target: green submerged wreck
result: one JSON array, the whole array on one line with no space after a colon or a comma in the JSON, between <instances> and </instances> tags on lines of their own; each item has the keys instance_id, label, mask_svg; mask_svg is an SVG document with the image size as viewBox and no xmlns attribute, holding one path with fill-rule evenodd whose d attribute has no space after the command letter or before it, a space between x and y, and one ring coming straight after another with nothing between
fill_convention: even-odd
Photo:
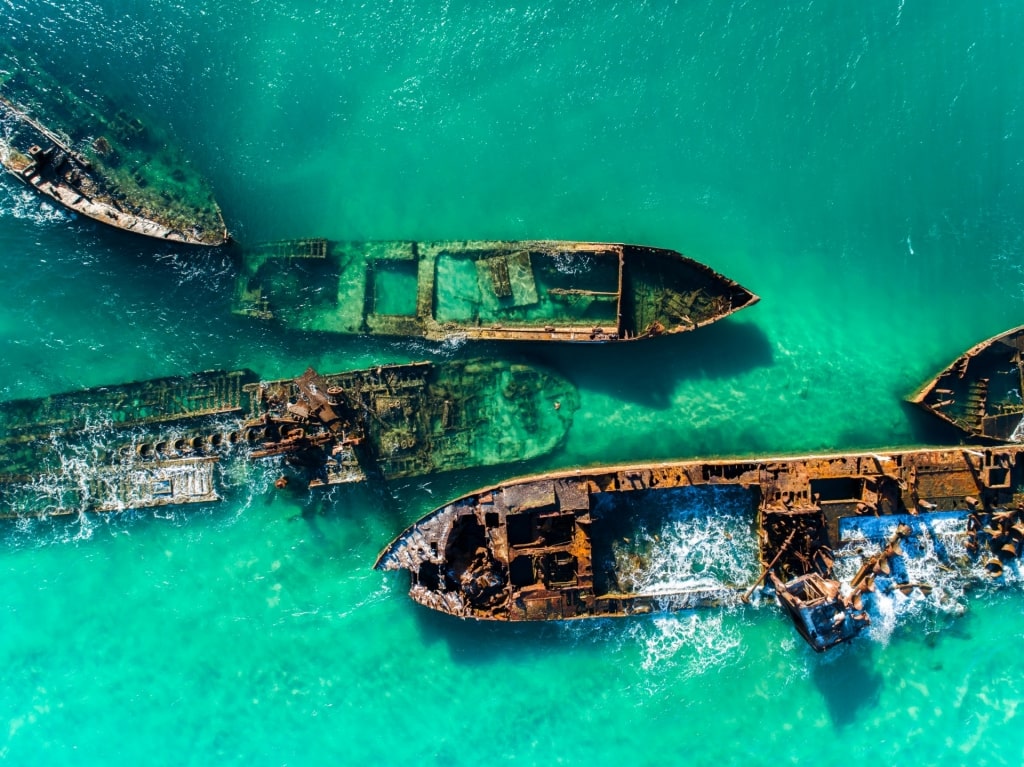
<instances>
[{"instance_id":1,"label":"green submerged wreck","mask_svg":"<svg viewBox=\"0 0 1024 767\"><path fill-rule=\"evenodd\" d=\"M422 337L436 342L448 339L595 342L626 341L688 331L710 324L758 301L758 296L706 266L671 250L622 244L559 241L337 242L321 239L297 239L263 244L242 251L233 307L234 314L277 322L288 328L335 333Z\"/></svg>"},{"instance_id":2,"label":"green submerged wreck","mask_svg":"<svg viewBox=\"0 0 1024 767\"><path fill-rule=\"evenodd\" d=\"M310 369L297 378L265 381L251 371L215 371L0 403L0 515L14 517L116 511L218 500L225 468L233 462L273 461L278 488L295 481L313 488L378 479L389 479L526 460L552 451L565 437L579 403L576 391L565 379L551 372L521 364L487 360L438 363L413 363L324 375Z\"/></svg>"},{"instance_id":3,"label":"green submerged wreck","mask_svg":"<svg viewBox=\"0 0 1024 767\"><path fill-rule=\"evenodd\" d=\"M117 228L164 240L194 245L217 246L229 241L224 219L209 187L165 133L135 117L94 91L73 91L26 55L0 47L0 164L18 180L66 209Z\"/></svg>"}]
</instances>

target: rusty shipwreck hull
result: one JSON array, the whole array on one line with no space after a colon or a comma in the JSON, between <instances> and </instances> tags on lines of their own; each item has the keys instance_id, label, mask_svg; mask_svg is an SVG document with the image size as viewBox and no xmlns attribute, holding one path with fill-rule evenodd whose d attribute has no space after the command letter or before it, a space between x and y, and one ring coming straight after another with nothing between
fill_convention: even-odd
<instances>
[{"instance_id":1,"label":"rusty shipwreck hull","mask_svg":"<svg viewBox=\"0 0 1024 767\"><path fill-rule=\"evenodd\" d=\"M229 240L222 214L209 188L165 132L130 115L112 101L94 92L74 92L24 52L14 51L0 41L0 164L17 179L66 209L111 226L153 238L192 245L219 246Z\"/></svg>"},{"instance_id":2,"label":"rusty shipwreck hull","mask_svg":"<svg viewBox=\"0 0 1024 767\"><path fill-rule=\"evenodd\" d=\"M622 244L560 241L336 242L320 238L265 243L242 251L233 307L235 314L277 322L293 328L336 333L423 337L437 342L445 339L594 342L635 340L692 330L716 321L758 301L758 296L707 266L671 250Z\"/></svg>"},{"instance_id":3,"label":"rusty shipwreck hull","mask_svg":"<svg viewBox=\"0 0 1024 767\"><path fill-rule=\"evenodd\" d=\"M294 482L310 488L421 475L532 458L554 449L566 436L579 402L575 389L564 378L542 368L496 360L468 360L443 363L409 363L322 375L311 369L293 379L263 380L253 371L212 371L0 403L0 516L36 516L115 511L219 500L228 465L270 462L278 488Z\"/></svg>"},{"instance_id":4,"label":"rusty shipwreck hull","mask_svg":"<svg viewBox=\"0 0 1024 767\"><path fill-rule=\"evenodd\" d=\"M578 470L517 479L464 496L438 509L408 528L378 556L377 569L410 571L410 596L424 606L463 618L507 621L572 619L713 606L745 600L766 579L806 639L819 651L852 638L870 622L863 604L881 583L892 592L930 588L907 574L905 547L918 550L942 531L942 567L970 575L1015 567L1024 539L1024 447L934 449L800 457L666 463ZM659 521L669 518L694 523L682 529L684 538L717 538L683 551L676 542L665 548L673 529ZM635 576L651 558L647 569L669 573L660 581ZM724 515L732 520L727 527L715 526ZM660 560L650 552L663 548Z\"/></svg>"},{"instance_id":5,"label":"rusty shipwreck hull","mask_svg":"<svg viewBox=\"0 0 1024 767\"><path fill-rule=\"evenodd\" d=\"M1024 441L1024 363L1024 326L1020 326L979 343L967 351L916 392L909 400L973 437L1015 443Z\"/></svg>"}]
</instances>

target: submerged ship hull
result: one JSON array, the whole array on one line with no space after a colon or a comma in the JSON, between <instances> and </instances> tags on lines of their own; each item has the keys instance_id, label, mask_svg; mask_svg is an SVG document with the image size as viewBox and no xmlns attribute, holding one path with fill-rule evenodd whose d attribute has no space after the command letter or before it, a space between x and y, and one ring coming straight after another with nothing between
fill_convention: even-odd
<instances>
[{"instance_id":1,"label":"submerged ship hull","mask_svg":"<svg viewBox=\"0 0 1024 767\"><path fill-rule=\"evenodd\" d=\"M0 164L17 179L68 210L120 229L163 240L195 245L212 246L223 245L229 239L221 213L205 184L174 149L168 139L94 94L89 104L35 65L29 74L9 52L0 50Z\"/></svg>"},{"instance_id":2,"label":"submerged ship hull","mask_svg":"<svg viewBox=\"0 0 1024 767\"><path fill-rule=\"evenodd\" d=\"M524 365L487 360L442 363L416 363L321 375L311 369L296 379L265 381L251 371L219 371L80 391L43 398L0 403L0 516L19 516L121 510L217 500L228 461L272 461L279 488L296 481L312 487L412 476L532 458L552 450L565 437L578 403L575 389L558 375Z\"/></svg>"},{"instance_id":3,"label":"submerged ship hull","mask_svg":"<svg viewBox=\"0 0 1024 767\"><path fill-rule=\"evenodd\" d=\"M289 327L324 332L422 337L435 341L447 339L600 342L632 340L692 330L723 318L758 301L758 297L735 282L672 250L618 244L550 241L370 242L332 242L321 238L268 243L243 251L233 308L235 314L279 322Z\"/></svg>"},{"instance_id":4,"label":"submerged ship hull","mask_svg":"<svg viewBox=\"0 0 1024 767\"><path fill-rule=\"evenodd\" d=\"M1024 325L984 341L967 351L914 394L909 400L974 437L1016 443L1024 440Z\"/></svg>"},{"instance_id":5,"label":"submerged ship hull","mask_svg":"<svg viewBox=\"0 0 1024 767\"><path fill-rule=\"evenodd\" d=\"M801 632L818 651L852 638L869 622L862 604L875 587L906 591L928 586L905 578L900 541L920 541L943 532L942 566L967 573L1015 567L1024 539L1024 447L922 450L864 454L719 461L693 461L570 471L514 480L467 495L432 512L400 535L378 557L376 568L411 572L410 596L422 605L463 618L510 621L555 620L624 615L736 603L750 596L767 577Z\"/></svg>"}]
</instances>

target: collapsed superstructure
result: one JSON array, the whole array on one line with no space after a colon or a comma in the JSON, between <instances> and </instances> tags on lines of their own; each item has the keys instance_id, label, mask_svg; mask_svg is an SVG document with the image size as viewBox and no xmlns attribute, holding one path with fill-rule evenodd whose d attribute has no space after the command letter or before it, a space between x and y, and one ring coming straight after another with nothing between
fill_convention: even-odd
<instances>
[{"instance_id":1,"label":"collapsed superstructure","mask_svg":"<svg viewBox=\"0 0 1024 767\"><path fill-rule=\"evenodd\" d=\"M622 244L559 241L337 242L320 239L302 239L266 243L242 251L233 307L235 314L277 322L296 329L339 333L423 337L436 342L451 337L492 340L598 342L632 340L692 330L714 322L758 301L758 296L702 264L671 250Z\"/></svg>"},{"instance_id":2,"label":"collapsed superstructure","mask_svg":"<svg viewBox=\"0 0 1024 767\"><path fill-rule=\"evenodd\" d=\"M746 599L766 578L803 637L819 652L854 637L870 622L864 605L880 590L922 594L931 588L914 560L925 552L943 567L970 576L1001 577L1005 568L1017 568L1024 539L1024 446L894 451L844 455L667 463L570 471L512 480L465 496L432 512L402 533L378 557L376 568L410 571L410 597L425 606L460 617L487 620L557 620L718 606ZM697 537L705 537L710 548L692 545ZM672 538L688 546L668 546Z\"/></svg>"},{"instance_id":3,"label":"collapsed superstructure","mask_svg":"<svg viewBox=\"0 0 1024 767\"><path fill-rule=\"evenodd\" d=\"M224 220L206 182L192 168L168 137L94 92L74 92L32 60L0 47L0 163L18 180L71 211L124 230L164 240L207 246L223 245L228 239Z\"/></svg>"},{"instance_id":4,"label":"collapsed superstructure","mask_svg":"<svg viewBox=\"0 0 1024 767\"><path fill-rule=\"evenodd\" d=\"M257 460L278 458L278 486L298 481L313 487L364 481L369 477L388 479L530 459L550 451L565 437L579 402L573 386L556 374L522 364L485 360L415 363L322 375L310 368L299 378L263 381L253 371L217 371L86 390L36 399L0 403L0 515L19 516L119 510L217 500L220 464L228 459Z\"/></svg>"}]
</instances>

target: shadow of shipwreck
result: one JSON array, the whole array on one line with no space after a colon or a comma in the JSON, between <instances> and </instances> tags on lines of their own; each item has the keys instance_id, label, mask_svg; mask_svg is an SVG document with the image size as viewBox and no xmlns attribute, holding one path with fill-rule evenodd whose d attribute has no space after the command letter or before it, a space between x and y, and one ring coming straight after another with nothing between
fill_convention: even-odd
<instances>
[{"instance_id":1,"label":"shadow of shipwreck","mask_svg":"<svg viewBox=\"0 0 1024 767\"><path fill-rule=\"evenodd\" d=\"M883 677L872 665L871 648L862 643L851 646L838 657L818 657L812 673L812 678L822 695L835 728L840 729L852 725L878 703L883 686Z\"/></svg>"},{"instance_id":2,"label":"shadow of shipwreck","mask_svg":"<svg viewBox=\"0 0 1024 767\"><path fill-rule=\"evenodd\" d=\"M622 399L659 409L668 408L680 382L692 379L712 380L738 376L760 367L770 367L773 363L772 347L766 333L756 324L728 319L696 331L680 335L618 344L590 345L539 344L530 348L532 356L570 378L579 388L607 393Z\"/></svg>"}]
</instances>

